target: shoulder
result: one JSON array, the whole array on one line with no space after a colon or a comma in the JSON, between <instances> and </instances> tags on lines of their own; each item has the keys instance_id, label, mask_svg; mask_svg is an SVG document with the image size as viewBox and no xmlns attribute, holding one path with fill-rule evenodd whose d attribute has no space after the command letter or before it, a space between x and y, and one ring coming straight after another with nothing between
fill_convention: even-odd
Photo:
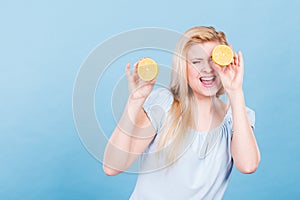
<instances>
[{"instance_id":1,"label":"shoulder","mask_svg":"<svg viewBox=\"0 0 300 200\"><path fill-rule=\"evenodd\" d=\"M161 87L152 91L145 101L143 108L144 108L146 112L153 108L153 107L157 107L157 106L164 110L166 112L169 110L174 100L173 96L170 90L166 88Z\"/></svg>"},{"instance_id":2,"label":"shoulder","mask_svg":"<svg viewBox=\"0 0 300 200\"><path fill-rule=\"evenodd\" d=\"M159 88L154 90L153 90L147 98L143 106L143 108L151 122L157 133L160 131L165 120L166 116L172 105L174 100L173 96L170 90L166 88Z\"/></svg>"},{"instance_id":3,"label":"shoulder","mask_svg":"<svg viewBox=\"0 0 300 200\"><path fill-rule=\"evenodd\" d=\"M255 111L253 109L246 106L246 113L250 124L254 129L255 123ZM232 111L230 106L229 108L226 115L226 119L227 119L226 121L230 122L231 125L232 119Z\"/></svg>"},{"instance_id":4,"label":"shoulder","mask_svg":"<svg viewBox=\"0 0 300 200\"><path fill-rule=\"evenodd\" d=\"M255 111L253 109L246 107L246 110L247 116L250 124L254 129L255 125Z\"/></svg>"}]
</instances>

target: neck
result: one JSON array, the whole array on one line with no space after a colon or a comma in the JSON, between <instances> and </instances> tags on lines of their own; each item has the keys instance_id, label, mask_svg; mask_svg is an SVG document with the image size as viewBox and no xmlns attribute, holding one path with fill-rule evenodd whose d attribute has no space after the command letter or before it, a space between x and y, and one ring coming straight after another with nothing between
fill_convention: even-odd
<instances>
[{"instance_id":1,"label":"neck","mask_svg":"<svg viewBox=\"0 0 300 200\"><path fill-rule=\"evenodd\" d=\"M201 114L206 115L211 114L215 111L217 105L216 105L218 98L215 96L205 96L195 95L195 102L199 111L202 111L198 113Z\"/></svg>"},{"instance_id":2,"label":"neck","mask_svg":"<svg viewBox=\"0 0 300 200\"><path fill-rule=\"evenodd\" d=\"M195 125L197 130L206 132L218 126L222 121L225 115L224 109L220 100L215 96L208 97L206 96L195 96L195 101L197 110L196 111L195 116L196 120L196 124Z\"/></svg>"}]
</instances>

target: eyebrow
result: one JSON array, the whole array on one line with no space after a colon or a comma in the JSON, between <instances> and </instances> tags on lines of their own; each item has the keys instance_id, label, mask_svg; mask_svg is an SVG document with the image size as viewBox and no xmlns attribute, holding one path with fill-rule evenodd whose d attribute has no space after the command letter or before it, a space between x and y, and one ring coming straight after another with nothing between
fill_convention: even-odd
<instances>
[{"instance_id":1,"label":"eyebrow","mask_svg":"<svg viewBox=\"0 0 300 200\"><path fill-rule=\"evenodd\" d=\"M189 59L193 61L194 60L204 60L204 58L199 58L195 57L197 58L193 58Z\"/></svg>"}]
</instances>

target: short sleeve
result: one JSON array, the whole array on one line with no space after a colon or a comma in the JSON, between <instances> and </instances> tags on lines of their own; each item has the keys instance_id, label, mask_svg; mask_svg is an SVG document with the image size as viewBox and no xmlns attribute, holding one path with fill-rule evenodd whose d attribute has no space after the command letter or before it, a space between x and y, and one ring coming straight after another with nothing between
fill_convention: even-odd
<instances>
[{"instance_id":1,"label":"short sleeve","mask_svg":"<svg viewBox=\"0 0 300 200\"><path fill-rule=\"evenodd\" d=\"M246 108L246 114L250 125L253 129L254 131L255 127L255 112L251 109L247 107ZM232 111L233 110L229 109L227 114L227 118L226 123L228 126L228 130L232 130L229 132L233 132L234 131L232 125Z\"/></svg>"},{"instance_id":2,"label":"short sleeve","mask_svg":"<svg viewBox=\"0 0 300 200\"><path fill-rule=\"evenodd\" d=\"M160 132L160 131L165 120L167 114L170 109L174 99L172 94L168 89L164 88L160 88L153 91L152 91L146 100L143 106L143 108L151 122L157 133Z\"/></svg>"},{"instance_id":3,"label":"short sleeve","mask_svg":"<svg viewBox=\"0 0 300 200\"><path fill-rule=\"evenodd\" d=\"M246 108L246 112L250 125L254 130L255 127L255 112L251 109L247 107Z\"/></svg>"}]
</instances>

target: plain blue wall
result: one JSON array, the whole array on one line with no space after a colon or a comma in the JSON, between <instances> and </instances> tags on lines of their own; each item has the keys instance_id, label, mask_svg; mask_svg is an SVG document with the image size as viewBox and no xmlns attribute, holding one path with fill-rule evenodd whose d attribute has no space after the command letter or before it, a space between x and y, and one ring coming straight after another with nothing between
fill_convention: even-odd
<instances>
[{"instance_id":1,"label":"plain blue wall","mask_svg":"<svg viewBox=\"0 0 300 200\"><path fill-rule=\"evenodd\" d=\"M78 70L92 49L112 35L128 30L141 27L158 27L171 29L182 32L194 25L212 25L219 29L224 30L233 46L244 51L246 66L244 86L247 104L256 111L256 134L263 159L258 170L254 175L243 175L235 170L224 199L293 199L300 198L299 188L300 168L299 94L300 88L299 36L300 28L299 1L295 0L286 1L260 0L243 2L235 0L219 1L181 1L165 2L156 0L148 1L80 1L11 1L0 2L0 22L1 26L0 49L1 66L0 79L0 135L0 199L128 199L136 180L136 175L122 174L115 177L106 177L101 168L101 164L88 153L81 143L76 131L72 114L72 98L73 86ZM102 105L96 105L100 110Z\"/></svg>"}]
</instances>

